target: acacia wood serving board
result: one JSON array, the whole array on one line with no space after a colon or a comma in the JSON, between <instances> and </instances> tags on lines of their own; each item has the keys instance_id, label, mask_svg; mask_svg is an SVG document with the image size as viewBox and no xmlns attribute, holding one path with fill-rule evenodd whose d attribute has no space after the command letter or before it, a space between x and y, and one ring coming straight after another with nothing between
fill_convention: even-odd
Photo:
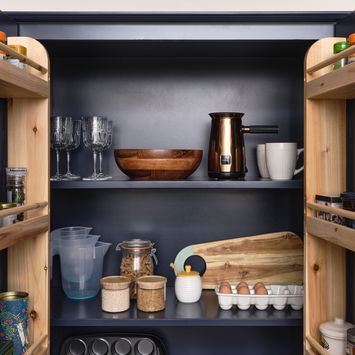
<instances>
[{"instance_id":1,"label":"acacia wood serving board","mask_svg":"<svg viewBox=\"0 0 355 355\"><path fill-rule=\"evenodd\" d=\"M222 281L226 281L235 284L241 281L245 281L252 285L254 283L258 281L262 281L266 284L303 284L303 242L299 236L291 232L286 231L275 233L236 238L187 246L178 253L175 259L174 263L178 271L183 271L185 261L189 256L197 255L203 258L206 264L206 270L202 278L203 289L214 289L217 284Z\"/></svg>"}]
</instances>

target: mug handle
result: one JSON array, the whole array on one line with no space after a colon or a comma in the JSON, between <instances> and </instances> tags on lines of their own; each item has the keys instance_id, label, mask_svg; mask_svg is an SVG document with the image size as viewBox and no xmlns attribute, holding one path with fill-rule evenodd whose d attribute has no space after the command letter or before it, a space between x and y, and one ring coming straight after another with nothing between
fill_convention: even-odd
<instances>
[{"instance_id":1,"label":"mug handle","mask_svg":"<svg viewBox=\"0 0 355 355\"><path fill-rule=\"evenodd\" d=\"M302 171L304 170L304 166L300 167L300 168L295 170L294 175L294 176L298 174ZM304 148L300 148L302 149L297 149L297 160L298 160L301 153L304 152Z\"/></svg>"}]
</instances>

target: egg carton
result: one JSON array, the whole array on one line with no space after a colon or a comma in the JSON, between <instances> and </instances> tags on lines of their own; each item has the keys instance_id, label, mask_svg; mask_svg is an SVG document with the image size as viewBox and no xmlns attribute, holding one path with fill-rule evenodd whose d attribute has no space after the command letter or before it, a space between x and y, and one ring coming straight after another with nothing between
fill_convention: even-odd
<instances>
[{"instance_id":1,"label":"egg carton","mask_svg":"<svg viewBox=\"0 0 355 355\"><path fill-rule=\"evenodd\" d=\"M265 287L268 293L267 295L256 295L252 286L249 286L250 294L238 294L235 286L231 286L232 290L232 294L219 293L219 286L216 286L215 291L218 297L219 306L224 310L228 310L232 308L233 305L237 305L238 308L242 310L247 310L253 305L259 310L266 310L270 304L277 310L281 310L285 309L287 305L290 305L293 310L300 310L303 308L304 296L304 287L299 285L266 285Z\"/></svg>"}]
</instances>

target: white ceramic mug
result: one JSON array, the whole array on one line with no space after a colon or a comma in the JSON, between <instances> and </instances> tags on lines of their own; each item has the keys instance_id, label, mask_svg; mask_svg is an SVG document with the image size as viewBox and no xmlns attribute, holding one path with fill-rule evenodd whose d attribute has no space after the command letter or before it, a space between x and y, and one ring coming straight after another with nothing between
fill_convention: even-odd
<instances>
[{"instance_id":1,"label":"white ceramic mug","mask_svg":"<svg viewBox=\"0 0 355 355\"><path fill-rule=\"evenodd\" d=\"M304 165L298 169L296 169L296 164L298 159L300 155L305 149L297 149L297 143L288 143L266 143L266 160L268 171L272 180L290 180L304 169Z\"/></svg>"},{"instance_id":2,"label":"white ceramic mug","mask_svg":"<svg viewBox=\"0 0 355 355\"><path fill-rule=\"evenodd\" d=\"M258 144L256 149L257 155L257 163L260 175L263 178L270 178L266 162L266 148L265 144Z\"/></svg>"}]
</instances>

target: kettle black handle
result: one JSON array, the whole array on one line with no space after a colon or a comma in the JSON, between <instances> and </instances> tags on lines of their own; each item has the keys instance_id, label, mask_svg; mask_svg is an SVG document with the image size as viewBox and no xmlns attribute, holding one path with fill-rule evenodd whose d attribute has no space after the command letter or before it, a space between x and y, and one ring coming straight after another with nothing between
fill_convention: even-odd
<instances>
[{"instance_id":1,"label":"kettle black handle","mask_svg":"<svg viewBox=\"0 0 355 355\"><path fill-rule=\"evenodd\" d=\"M275 125L265 126L267 125L254 125L250 126L243 126L242 128L242 132L245 133L260 134L264 134L279 133L279 127Z\"/></svg>"}]
</instances>

